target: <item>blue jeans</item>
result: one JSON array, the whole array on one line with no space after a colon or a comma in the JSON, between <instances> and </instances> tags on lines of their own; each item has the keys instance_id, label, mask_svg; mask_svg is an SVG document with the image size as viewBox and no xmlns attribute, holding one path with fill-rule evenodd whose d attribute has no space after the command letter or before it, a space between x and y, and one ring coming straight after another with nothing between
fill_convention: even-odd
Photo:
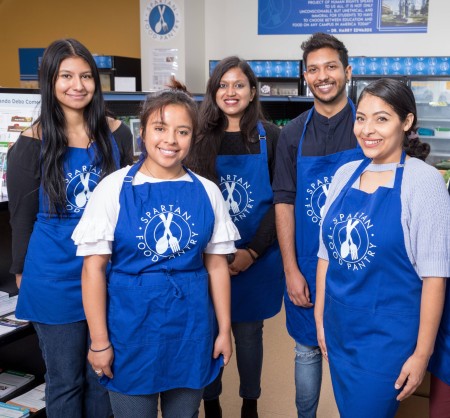
<instances>
[{"instance_id":1,"label":"blue jeans","mask_svg":"<svg viewBox=\"0 0 450 418\"><path fill-rule=\"evenodd\" d=\"M128 395L110 391L110 395L111 403L115 418L143 417L148 418L157 418L158 414L158 398L161 397L161 409L163 417L172 418L197 418L203 392L203 389L194 389L180 388L149 395Z\"/></svg>"},{"instance_id":2,"label":"blue jeans","mask_svg":"<svg viewBox=\"0 0 450 418\"><path fill-rule=\"evenodd\" d=\"M296 342L295 353L296 353L295 366L296 403L298 418L315 418L317 410L321 388L322 374L322 355L319 346L307 346Z\"/></svg>"},{"instance_id":3,"label":"blue jeans","mask_svg":"<svg viewBox=\"0 0 450 418\"><path fill-rule=\"evenodd\" d=\"M88 340L88 330L86 320L74 323L57 325L51 325L33 322L34 327L37 333L41 350L46 367L46 373L45 377L46 385L45 393L46 399L46 413L48 418L109 418L112 414L108 394L105 388L98 383L98 379L87 360Z\"/></svg>"},{"instance_id":4,"label":"blue jeans","mask_svg":"<svg viewBox=\"0 0 450 418\"><path fill-rule=\"evenodd\" d=\"M236 358L240 381L240 385L239 394L241 398L250 399L259 399L261 392L261 378L263 358L263 321L256 321L252 322L232 322L232 329L235 341L236 351ZM210 384L205 389L203 397L206 400L218 399L222 391L222 369L217 378Z\"/></svg>"}]
</instances>

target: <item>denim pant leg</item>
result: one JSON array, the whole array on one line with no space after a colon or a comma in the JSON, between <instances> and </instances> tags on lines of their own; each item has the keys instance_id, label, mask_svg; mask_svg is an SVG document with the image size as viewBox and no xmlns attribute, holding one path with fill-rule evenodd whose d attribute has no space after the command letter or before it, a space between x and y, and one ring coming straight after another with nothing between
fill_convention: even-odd
<instances>
[{"instance_id":1,"label":"denim pant leg","mask_svg":"<svg viewBox=\"0 0 450 418\"><path fill-rule=\"evenodd\" d=\"M198 389L181 388L177 389L169 390L161 393L161 402L162 418L198 418L199 414L199 409L203 394L203 389Z\"/></svg>"},{"instance_id":2,"label":"denim pant leg","mask_svg":"<svg viewBox=\"0 0 450 418\"><path fill-rule=\"evenodd\" d=\"M107 392L97 381L97 377L87 362L88 336L88 330L86 320L74 323L57 325L51 325L32 322L39 339L39 343L46 367L46 413L49 418L95 418L109 418L111 414L111 409Z\"/></svg>"},{"instance_id":3,"label":"denim pant leg","mask_svg":"<svg viewBox=\"0 0 450 418\"><path fill-rule=\"evenodd\" d=\"M239 394L241 398L250 399L259 399L261 392L261 378L263 359L263 321L255 321L251 322L236 322L232 323L232 329L235 341L236 349L236 358L238 370L240 378L240 387Z\"/></svg>"},{"instance_id":4,"label":"denim pant leg","mask_svg":"<svg viewBox=\"0 0 450 418\"><path fill-rule=\"evenodd\" d=\"M114 418L128 418L133 417L158 418L158 405L159 393L148 395L128 395L116 392L109 391L109 395L111 402L112 409L114 414Z\"/></svg>"},{"instance_id":5,"label":"denim pant leg","mask_svg":"<svg viewBox=\"0 0 450 418\"><path fill-rule=\"evenodd\" d=\"M207 401L214 400L219 398L222 392L222 377L224 368L222 367L217 377L208 385L204 388L203 397L204 400Z\"/></svg>"},{"instance_id":6,"label":"denim pant leg","mask_svg":"<svg viewBox=\"0 0 450 418\"><path fill-rule=\"evenodd\" d=\"M296 355L295 362L296 405L297 406L298 418L315 418L317 410L321 388L322 374L322 355L318 346L308 346L296 343L295 351Z\"/></svg>"}]
</instances>

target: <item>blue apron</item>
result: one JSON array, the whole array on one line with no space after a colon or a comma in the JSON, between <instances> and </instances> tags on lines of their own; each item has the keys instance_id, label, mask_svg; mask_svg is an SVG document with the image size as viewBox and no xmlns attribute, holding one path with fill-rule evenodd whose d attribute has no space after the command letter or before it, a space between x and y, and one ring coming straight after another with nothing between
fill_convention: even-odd
<instances>
[{"instance_id":1,"label":"blue apron","mask_svg":"<svg viewBox=\"0 0 450 418\"><path fill-rule=\"evenodd\" d=\"M273 195L269 175L266 136L262 123L258 122L260 154L228 155L217 155L216 168L220 183L220 187L232 219L239 231L241 239L235 243L237 248L245 248L253 238L263 218L273 203ZM233 322L247 322L263 320L272 317L280 311L284 286L284 276L279 246L276 240L258 260L246 270L231 278L231 313Z\"/></svg>"},{"instance_id":2,"label":"blue apron","mask_svg":"<svg viewBox=\"0 0 450 418\"><path fill-rule=\"evenodd\" d=\"M436 339L436 341L433 354L430 360L428 370L448 385L450 385L450 279L447 279L446 294L445 304L441 322Z\"/></svg>"},{"instance_id":3,"label":"blue apron","mask_svg":"<svg viewBox=\"0 0 450 418\"><path fill-rule=\"evenodd\" d=\"M314 108L312 108L307 117L299 144L297 156L297 190L295 202L295 236L296 254L298 266L309 287L311 302L315 304L317 256L319 245L320 226L322 218L321 213L332 178L339 167L348 162L360 159L364 157L360 147L324 156L302 156L302 149L307 127L313 116ZM286 320L288 332L295 341L305 345L318 346L314 316L314 308L305 308L294 305L291 301L286 289L284 298L286 313ZM348 101L355 117L355 110L352 101Z\"/></svg>"},{"instance_id":4,"label":"blue apron","mask_svg":"<svg viewBox=\"0 0 450 418\"><path fill-rule=\"evenodd\" d=\"M114 348L113 379L103 376L100 381L110 390L131 395L153 394L176 388L202 389L217 376L223 363L223 358L212 359L213 348L216 332L214 311L208 292L208 274L203 264L203 252L212 235L215 219L209 198L203 186L196 176L188 172L193 182L181 181L150 183L133 186L132 181L142 162L131 167L124 180L120 195L120 210L114 238L110 272L107 285L108 293L107 322L110 339Z\"/></svg>"},{"instance_id":5,"label":"blue apron","mask_svg":"<svg viewBox=\"0 0 450 418\"><path fill-rule=\"evenodd\" d=\"M419 328L422 281L414 269L407 255L401 221L401 187L404 168L405 152L397 166L393 188L380 187L371 195L351 187L369 163L370 159L363 160L329 210L323 222L322 236L328 251L329 263L326 279L326 288L324 314L324 327L334 393L341 417L353 418L357 416L368 418L394 417L399 404L396 398L401 390L395 390L394 385L403 365L415 350Z\"/></svg>"},{"instance_id":6,"label":"blue apron","mask_svg":"<svg viewBox=\"0 0 450 418\"><path fill-rule=\"evenodd\" d=\"M17 318L48 324L63 324L76 322L85 319L81 294L81 274L83 258L76 256L76 248L71 236L82 215L86 205L92 192L102 177L101 162L97 162L95 142L89 149L70 147L66 148L63 165L66 187L66 215L61 218L54 214L49 215L48 201L41 186L39 192L39 210L27 250L16 312ZM111 135L111 140L116 168L120 166L120 154L116 143Z\"/></svg>"}]
</instances>

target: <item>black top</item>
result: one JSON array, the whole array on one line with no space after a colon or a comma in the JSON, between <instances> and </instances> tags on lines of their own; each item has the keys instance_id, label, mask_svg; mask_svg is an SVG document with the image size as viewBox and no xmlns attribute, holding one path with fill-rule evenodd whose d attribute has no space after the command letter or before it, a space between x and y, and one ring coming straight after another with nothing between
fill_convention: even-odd
<instances>
[{"instance_id":1,"label":"black top","mask_svg":"<svg viewBox=\"0 0 450 418\"><path fill-rule=\"evenodd\" d=\"M13 261L9 273L16 274L22 273L28 245L39 208L39 191L41 176L40 163L41 141L31 137L20 135L13 147L9 150L7 158L8 165L7 172L8 206L10 214L10 223L12 230L12 257ZM120 163L122 167L133 163L132 136L130 129L122 123L113 133L120 152Z\"/></svg>"},{"instance_id":2,"label":"black top","mask_svg":"<svg viewBox=\"0 0 450 418\"><path fill-rule=\"evenodd\" d=\"M302 147L302 156L324 156L355 148L357 141L353 132L354 118L351 108L348 103L339 113L330 118L324 116L315 111L311 120L308 125ZM291 121L282 129L277 150L275 174L273 182L274 198L274 203L281 203L294 204L296 195L297 169L297 159L298 147L309 110Z\"/></svg>"},{"instance_id":3,"label":"black top","mask_svg":"<svg viewBox=\"0 0 450 418\"><path fill-rule=\"evenodd\" d=\"M272 205L262 220L253 238L248 246L260 256L271 246L276 239L275 216L274 208ZM240 132L225 132L221 144L218 155L235 155L256 154L260 154L260 146L258 136L250 138L250 144L246 144L243 140ZM266 132L266 140L268 159L268 166L271 183L272 183L275 166L275 151L277 147L280 130L276 125L268 122L262 122Z\"/></svg>"}]
</instances>

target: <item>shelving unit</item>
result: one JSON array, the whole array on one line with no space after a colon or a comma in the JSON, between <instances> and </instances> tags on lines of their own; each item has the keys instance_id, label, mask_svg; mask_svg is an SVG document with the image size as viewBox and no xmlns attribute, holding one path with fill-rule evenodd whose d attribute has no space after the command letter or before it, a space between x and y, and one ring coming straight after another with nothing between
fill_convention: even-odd
<instances>
[{"instance_id":1,"label":"shelving unit","mask_svg":"<svg viewBox=\"0 0 450 418\"><path fill-rule=\"evenodd\" d=\"M450 158L450 135L439 131L439 128L450 128L450 66L448 65L449 57L350 57L349 62L352 67L352 86L350 95L355 102L363 88L373 80L384 77L395 78L399 79L407 84L412 88L416 101L418 116L418 126L429 135L422 134L419 129L420 140L430 144L431 150L427 162L434 165L439 162Z\"/></svg>"},{"instance_id":2,"label":"shelving unit","mask_svg":"<svg viewBox=\"0 0 450 418\"><path fill-rule=\"evenodd\" d=\"M14 393L13 397L17 396L44 382L45 366L44 362L42 358L37 336L32 325L29 324L0 337L0 368L15 370L32 374L36 377L31 383L25 386L19 391ZM9 223L9 214L7 208L7 201L4 199L0 199L0 253L3 255L0 258L0 290L7 292L11 295L17 294L18 291L15 282L15 277L8 272L11 262L11 229ZM30 416L42 418L46 416L45 411L40 411Z\"/></svg>"},{"instance_id":3,"label":"shelving unit","mask_svg":"<svg viewBox=\"0 0 450 418\"><path fill-rule=\"evenodd\" d=\"M267 118L272 120L281 119L292 119L313 106L313 97L297 96L259 96L262 106ZM116 116L123 117L138 117L141 102L145 100L147 93L111 93L104 94L108 109L113 112ZM200 103L203 99L204 95L198 94L194 94L194 100Z\"/></svg>"}]
</instances>

